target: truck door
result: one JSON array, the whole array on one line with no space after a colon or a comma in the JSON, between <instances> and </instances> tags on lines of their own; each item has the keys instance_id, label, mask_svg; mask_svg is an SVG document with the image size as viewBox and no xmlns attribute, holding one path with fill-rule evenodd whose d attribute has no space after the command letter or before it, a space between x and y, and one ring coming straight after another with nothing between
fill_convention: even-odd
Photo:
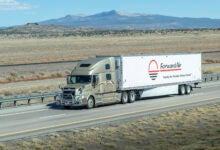
<instances>
[{"instance_id":1,"label":"truck door","mask_svg":"<svg viewBox=\"0 0 220 150\"><path fill-rule=\"evenodd\" d=\"M95 75L94 74L92 81L93 79L93 89L92 93L95 93L96 101L98 103L108 103L114 101L114 98L115 94L114 96L115 90L114 92L115 87L115 83L116 82L112 81L112 74L110 73L101 73L103 74Z\"/></svg>"},{"instance_id":2,"label":"truck door","mask_svg":"<svg viewBox=\"0 0 220 150\"><path fill-rule=\"evenodd\" d=\"M115 100L115 93L116 89L115 74L113 73L105 73L104 77L104 81L101 83L103 83L101 87L101 88L103 92L103 98L104 102L108 103L109 102L114 102Z\"/></svg>"},{"instance_id":3,"label":"truck door","mask_svg":"<svg viewBox=\"0 0 220 150\"><path fill-rule=\"evenodd\" d=\"M91 93L94 93L95 94L96 102L97 103L103 103L102 100L103 102L102 98L103 100L103 96L102 92L103 94L101 83L101 74L97 75L93 75L92 82L93 89L92 89Z\"/></svg>"}]
</instances>

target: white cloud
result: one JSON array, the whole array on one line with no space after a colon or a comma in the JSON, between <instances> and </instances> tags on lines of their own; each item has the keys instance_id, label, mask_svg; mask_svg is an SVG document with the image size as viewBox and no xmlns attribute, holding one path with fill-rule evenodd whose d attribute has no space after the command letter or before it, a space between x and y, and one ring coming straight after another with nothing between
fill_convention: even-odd
<instances>
[{"instance_id":1,"label":"white cloud","mask_svg":"<svg viewBox=\"0 0 220 150\"><path fill-rule=\"evenodd\" d=\"M26 3L19 2L16 0L0 0L0 11L10 11L21 10L25 10L34 8L35 7L31 5Z\"/></svg>"}]
</instances>

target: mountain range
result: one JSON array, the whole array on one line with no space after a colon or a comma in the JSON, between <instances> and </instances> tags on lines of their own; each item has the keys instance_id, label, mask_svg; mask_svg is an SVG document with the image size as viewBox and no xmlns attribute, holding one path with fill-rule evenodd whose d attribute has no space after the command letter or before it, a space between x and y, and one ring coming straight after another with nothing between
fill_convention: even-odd
<instances>
[{"instance_id":1,"label":"mountain range","mask_svg":"<svg viewBox=\"0 0 220 150\"><path fill-rule=\"evenodd\" d=\"M40 22L38 22L38 24L43 25L56 25L69 27L80 28L89 28L105 30L144 30L167 29L182 29L205 28L220 28L220 19L200 18L177 17L166 16L162 15L141 14L133 13L127 13L121 12L114 10L110 10L112 11L102 12L97 14L91 15L68 15L64 17L55 19L47 20Z\"/></svg>"}]
</instances>

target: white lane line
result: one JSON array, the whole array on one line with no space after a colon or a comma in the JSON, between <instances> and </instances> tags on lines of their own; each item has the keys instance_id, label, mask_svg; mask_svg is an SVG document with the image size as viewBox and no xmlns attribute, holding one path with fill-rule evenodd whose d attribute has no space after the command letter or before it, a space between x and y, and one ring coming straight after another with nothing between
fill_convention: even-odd
<instances>
[{"instance_id":1,"label":"white lane line","mask_svg":"<svg viewBox=\"0 0 220 150\"><path fill-rule=\"evenodd\" d=\"M57 114L59 115L54 115L41 117L38 119L44 119L57 118L64 116L66 116L66 114Z\"/></svg>"},{"instance_id":2,"label":"white lane line","mask_svg":"<svg viewBox=\"0 0 220 150\"><path fill-rule=\"evenodd\" d=\"M198 93L200 92L195 91L197 92L192 91L194 92L189 95L184 95L189 97L193 96L191 97L195 96L206 95L204 92Z\"/></svg>"},{"instance_id":3,"label":"white lane line","mask_svg":"<svg viewBox=\"0 0 220 150\"><path fill-rule=\"evenodd\" d=\"M201 87L204 88L202 89L206 88L219 87L219 85L206 85Z\"/></svg>"},{"instance_id":4,"label":"white lane line","mask_svg":"<svg viewBox=\"0 0 220 150\"><path fill-rule=\"evenodd\" d=\"M28 113L37 112L48 110L48 108L43 108L45 109L35 110L34 110L22 112L15 113L5 114L0 115L0 117L12 116L17 115L24 114Z\"/></svg>"}]
</instances>

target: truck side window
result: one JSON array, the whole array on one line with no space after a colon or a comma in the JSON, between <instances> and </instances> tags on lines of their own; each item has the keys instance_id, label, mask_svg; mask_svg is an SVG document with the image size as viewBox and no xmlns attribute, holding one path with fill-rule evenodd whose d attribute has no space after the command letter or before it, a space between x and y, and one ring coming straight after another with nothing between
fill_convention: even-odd
<instances>
[{"instance_id":1,"label":"truck side window","mask_svg":"<svg viewBox=\"0 0 220 150\"><path fill-rule=\"evenodd\" d=\"M105 68L106 70L110 69L110 64L105 64Z\"/></svg>"},{"instance_id":2,"label":"truck side window","mask_svg":"<svg viewBox=\"0 0 220 150\"><path fill-rule=\"evenodd\" d=\"M111 74L106 74L106 80L111 80Z\"/></svg>"},{"instance_id":3,"label":"truck side window","mask_svg":"<svg viewBox=\"0 0 220 150\"><path fill-rule=\"evenodd\" d=\"M99 79L98 75L94 75L93 78L92 83L93 85L97 85L99 81Z\"/></svg>"},{"instance_id":4,"label":"truck side window","mask_svg":"<svg viewBox=\"0 0 220 150\"><path fill-rule=\"evenodd\" d=\"M99 82L99 76L97 75L95 76L96 80L96 86Z\"/></svg>"}]
</instances>

